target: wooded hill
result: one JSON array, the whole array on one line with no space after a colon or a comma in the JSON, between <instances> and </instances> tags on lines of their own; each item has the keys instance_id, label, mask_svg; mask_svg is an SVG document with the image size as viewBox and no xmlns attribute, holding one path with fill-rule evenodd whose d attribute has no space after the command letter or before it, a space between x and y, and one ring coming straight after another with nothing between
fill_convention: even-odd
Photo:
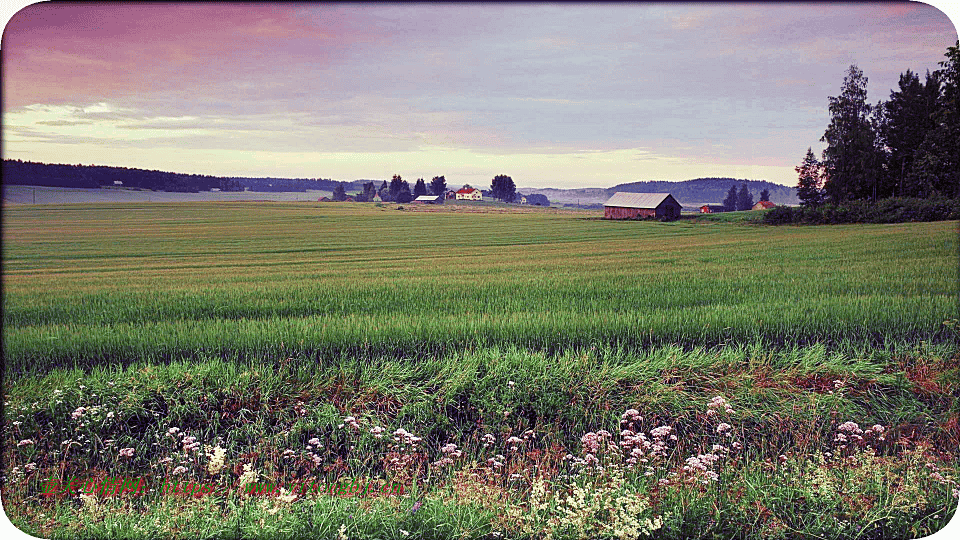
<instances>
[{"instance_id":1,"label":"wooded hill","mask_svg":"<svg viewBox=\"0 0 960 540\"><path fill-rule=\"evenodd\" d=\"M795 187L785 186L762 180L751 180L728 178L699 178L680 182L662 181L644 181L620 184L607 189L607 193L611 195L616 192L648 192L653 193L670 192L682 205L721 204L726 197L732 185L739 189L741 185L746 184L749 191L753 196L758 201L760 192L765 189L769 191L770 201L779 205L794 205L799 203Z\"/></svg>"},{"instance_id":2,"label":"wooded hill","mask_svg":"<svg viewBox=\"0 0 960 540\"><path fill-rule=\"evenodd\" d=\"M224 177L166 172L133 168L87 165L46 164L27 161L3 159L3 183L10 185L43 186L81 188L120 187L175 192L197 192L218 189L222 191L243 191L300 192L308 190L321 190L332 191L340 182L328 179L307 179ZM348 190L352 187L355 183L347 183Z\"/></svg>"}]
</instances>

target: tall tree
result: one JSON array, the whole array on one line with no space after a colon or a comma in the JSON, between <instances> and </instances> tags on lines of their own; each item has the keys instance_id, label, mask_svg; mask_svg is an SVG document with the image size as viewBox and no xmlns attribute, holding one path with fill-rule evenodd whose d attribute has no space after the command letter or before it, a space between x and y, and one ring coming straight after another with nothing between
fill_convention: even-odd
<instances>
[{"instance_id":1,"label":"tall tree","mask_svg":"<svg viewBox=\"0 0 960 540\"><path fill-rule=\"evenodd\" d=\"M823 200L822 183L823 185L823 171L822 166L817 159L812 151L812 148L808 148L808 151L801 165L795 168L799 175L797 190L797 195L800 200L801 206L817 206L821 204Z\"/></svg>"},{"instance_id":2,"label":"tall tree","mask_svg":"<svg viewBox=\"0 0 960 540\"><path fill-rule=\"evenodd\" d=\"M914 165L918 186L919 196L924 197L938 193L950 197L960 197L960 40L955 46L949 47L944 55L947 59L940 62L942 69L935 71L936 78L942 83L942 88L933 117L936 127L927 134L921 148L921 153Z\"/></svg>"},{"instance_id":3,"label":"tall tree","mask_svg":"<svg viewBox=\"0 0 960 540\"><path fill-rule=\"evenodd\" d=\"M763 189L762 191L761 189L759 201L769 201L769 190L767 189Z\"/></svg>"},{"instance_id":4,"label":"tall tree","mask_svg":"<svg viewBox=\"0 0 960 540\"><path fill-rule=\"evenodd\" d=\"M418 197L427 194L427 189L423 178L419 178L415 184L413 196Z\"/></svg>"},{"instance_id":5,"label":"tall tree","mask_svg":"<svg viewBox=\"0 0 960 540\"><path fill-rule=\"evenodd\" d=\"M440 196L445 194L446 190L446 182L445 177L441 175L442 176L435 176L432 180L430 186L431 192L433 195Z\"/></svg>"},{"instance_id":6,"label":"tall tree","mask_svg":"<svg viewBox=\"0 0 960 540\"><path fill-rule=\"evenodd\" d=\"M341 182L336 185L333 192L332 199L335 201L344 201L346 198L346 194L345 190L344 183Z\"/></svg>"},{"instance_id":7,"label":"tall tree","mask_svg":"<svg viewBox=\"0 0 960 540\"><path fill-rule=\"evenodd\" d=\"M402 180L401 175L393 175L392 179L389 186L389 192L392 199L396 200L399 193L402 187L406 182Z\"/></svg>"},{"instance_id":8,"label":"tall tree","mask_svg":"<svg viewBox=\"0 0 960 540\"><path fill-rule=\"evenodd\" d=\"M409 185L406 181L402 181L401 185L396 197L396 202L401 203L407 203L414 199L410 191Z\"/></svg>"},{"instance_id":9,"label":"tall tree","mask_svg":"<svg viewBox=\"0 0 960 540\"><path fill-rule=\"evenodd\" d=\"M886 178L878 192L878 196L916 196L920 192L913 164L921 153L921 149L927 134L935 130L937 125L933 115L936 111L940 92L940 82L935 74L927 73L925 84L921 83L917 75L909 70L900 76L899 91L891 91L890 100L883 104L878 129L879 140L887 155L888 168Z\"/></svg>"},{"instance_id":10,"label":"tall tree","mask_svg":"<svg viewBox=\"0 0 960 540\"><path fill-rule=\"evenodd\" d=\"M752 194L750 193L746 184L742 184L737 197L736 207L738 211L751 210L754 204Z\"/></svg>"},{"instance_id":11,"label":"tall tree","mask_svg":"<svg viewBox=\"0 0 960 540\"><path fill-rule=\"evenodd\" d=\"M511 177L504 175L498 175L492 180L491 189L492 195L493 197L505 202L513 202L516 196L516 187Z\"/></svg>"},{"instance_id":12,"label":"tall tree","mask_svg":"<svg viewBox=\"0 0 960 540\"><path fill-rule=\"evenodd\" d=\"M826 196L834 202L871 197L876 197L878 166L878 157L875 144L876 136L870 121L871 106L866 101L868 79L856 65L851 65L846 76L839 97L829 97L830 123L821 140L828 144L823 154L823 163L829 175L824 187Z\"/></svg>"},{"instance_id":13,"label":"tall tree","mask_svg":"<svg viewBox=\"0 0 960 540\"><path fill-rule=\"evenodd\" d=\"M738 196L736 186L732 185L729 190L727 195L723 202L724 211L731 212L737 210L737 204Z\"/></svg>"}]
</instances>

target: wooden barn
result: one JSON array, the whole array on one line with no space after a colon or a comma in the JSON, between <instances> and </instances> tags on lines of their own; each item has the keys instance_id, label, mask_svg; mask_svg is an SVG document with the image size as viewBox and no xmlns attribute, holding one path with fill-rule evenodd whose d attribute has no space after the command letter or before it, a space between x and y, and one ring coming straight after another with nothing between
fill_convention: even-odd
<instances>
[{"instance_id":1,"label":"wooden barn","mask_svg":"<svg viewBox=\"0 0 960 540\"><path fill-rule=\"evenodd\" d=\"M604 219L613 219L662 218L672 220L680 217L681 206L670 193L639 193L617 192L604 204Z\"/></svg>"}]
</instances>

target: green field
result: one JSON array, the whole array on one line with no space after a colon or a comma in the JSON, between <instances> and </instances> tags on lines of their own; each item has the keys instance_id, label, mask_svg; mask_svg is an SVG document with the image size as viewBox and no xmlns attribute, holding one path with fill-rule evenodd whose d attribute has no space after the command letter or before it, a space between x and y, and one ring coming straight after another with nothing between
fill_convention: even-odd
<instances>
[{"instance_id":1,"label":"green field","mask_svg":"<svg viewBox=\"0 0 960 540\"><path fill-rule=\"evenodd\" d=\"M779 228L692 218L669 223L604 221L592 212L446 205L442 208L363 204L200 202L3 207L4 506L21 528L42 536L379 537L641 537L919 537L942 528L956 510L960 425L960 350L957 222ZM306 496L291 502L230 494L192 499L161 496L102 498L44 497L39 486L42 478L117 474L187 478L235 488L247 465L262 480L352 477L402 479L410 488L402 498L364 499ZM676 437L659 453L645 446L643 464L627 462L631 436L621 433L621 413L640 411L634 434L668 425ZM179 446L185 434L226 451L225 469L212 472L209 454ZM395 446L390 434L401 427L423 438L419 445ZM593 448L581 437L609 430L611 447ZM716 395L731 403L733 412L708 413ZM452 443L463 453L446 465L443 446ZM387 430L382 440L369 431L376 425ZM316 436L324 450L304 448ZM351 415L359 427L339 427Z\"/></svg>"}]
</instances>

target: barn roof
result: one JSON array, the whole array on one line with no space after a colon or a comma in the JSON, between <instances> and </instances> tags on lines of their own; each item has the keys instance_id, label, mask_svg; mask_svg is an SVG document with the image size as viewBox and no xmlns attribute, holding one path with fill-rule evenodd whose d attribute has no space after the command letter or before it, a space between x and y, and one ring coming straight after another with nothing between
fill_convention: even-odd
<instances>
[{"instance_id":1,"label":"barn roof","mask_svg":"<svg viewBox=\"0 0 960 540\"><path fill-rule=\"evenodd\" d=\"M668 193L641 193L617 192L604 204L604 206L631 208L656 209L667 197L673 197Z\"/></svg>"},{"instance_id":2,"label":"barn roof","mask_svg":"<svg viewBox=\"0 0 960 540\"><path fill-rule=\"evenodd\" d=\"M422 195L413 200L415 201L422 202L434 202L438 200L441 196L433 195Z\"/></svg>"}]
</instances>

